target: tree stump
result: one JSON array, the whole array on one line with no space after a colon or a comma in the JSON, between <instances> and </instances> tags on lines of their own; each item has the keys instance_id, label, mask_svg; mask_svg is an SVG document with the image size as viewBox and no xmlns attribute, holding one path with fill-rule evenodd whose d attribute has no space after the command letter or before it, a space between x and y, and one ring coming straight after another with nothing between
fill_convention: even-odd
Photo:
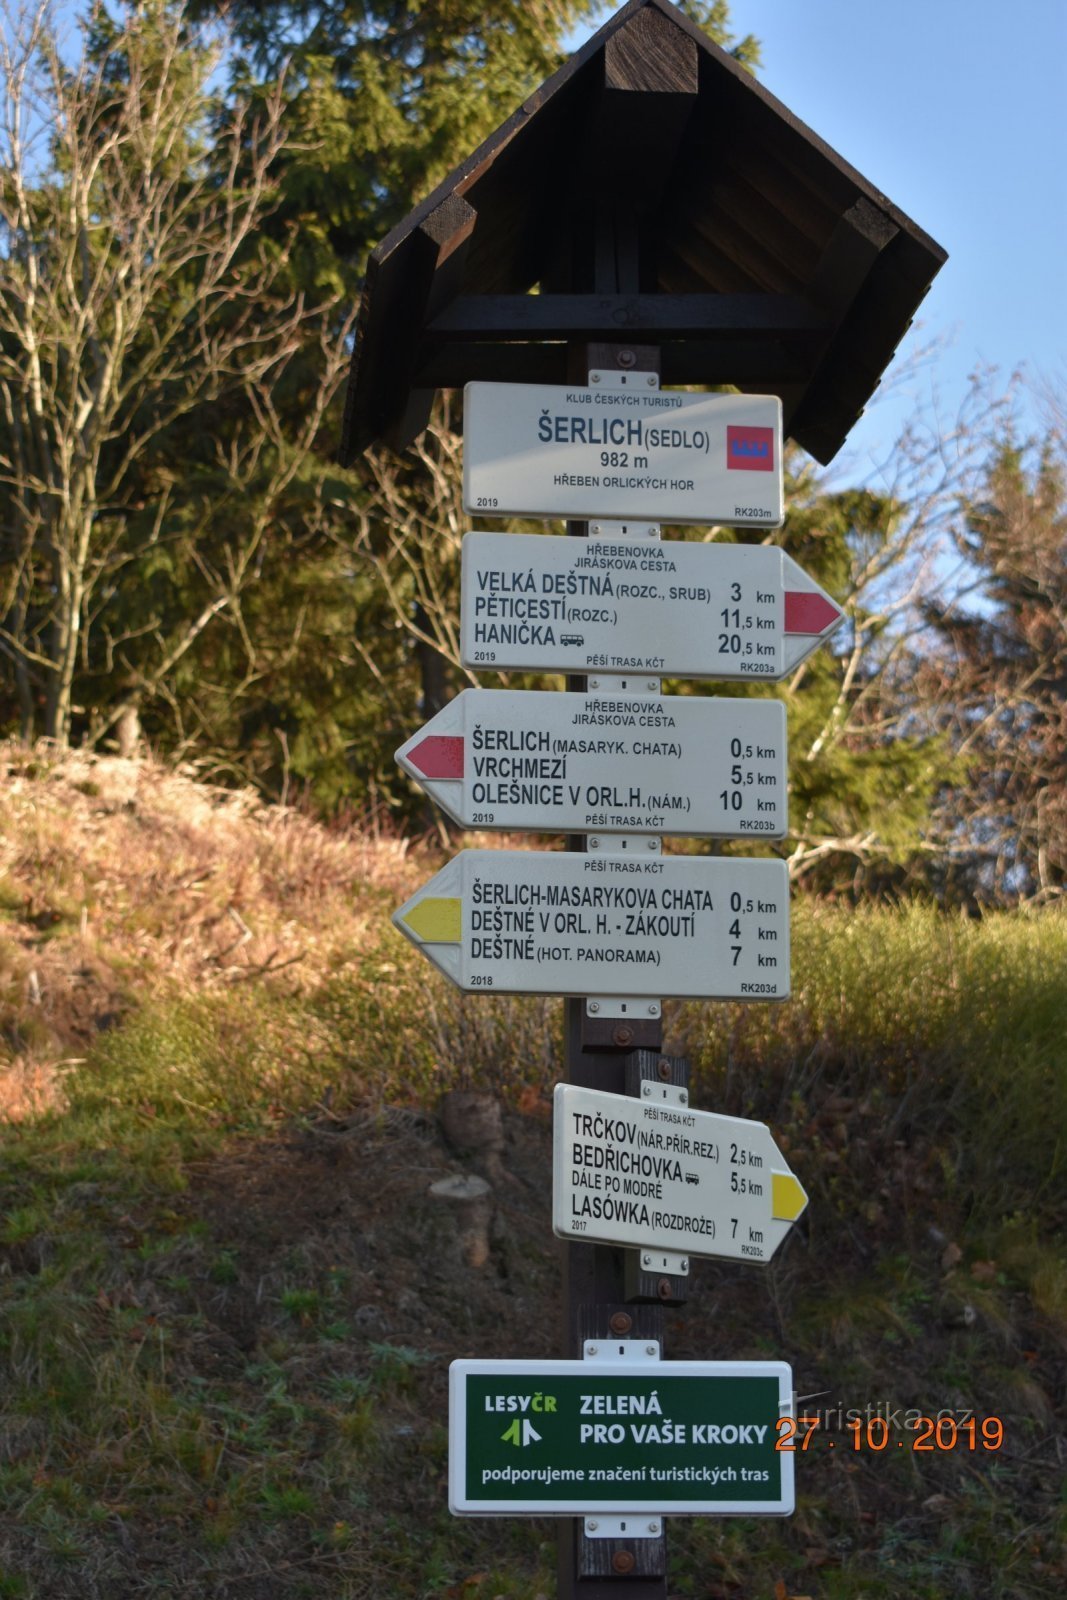
<instances>
[{"instance_id":1,"label":"tree stump","mask_svg":"<svg viewBox=\"0 0 1067 1600\"><path fill-rule=\"evenodd\" d=\"M492 1189L486 1179L473 1174L453 1174L432 1184L428 1192L432 1199L447 1210L441 1214L449 1216L458 1254L463 1265L471 1269L479 1269L485 1265L490 1254L489 1233L492 1211Z\"/></svg>"},{"instance_id":2,"label":"tree stump","mask_svg":"<svg viewBox=\"0 0 1067 1600\"><path fill-rule=\"evenodd\" d=\"M480 1170L484 1172L494 1185L505 1179L501 1159L505 1143L500 1100L491 1094L479 1091L457 1090L444 1094L439 1102L438 1113L444 1137L451 1148L459 1154L473 1157Z\"/></svg>"}]
</instances>

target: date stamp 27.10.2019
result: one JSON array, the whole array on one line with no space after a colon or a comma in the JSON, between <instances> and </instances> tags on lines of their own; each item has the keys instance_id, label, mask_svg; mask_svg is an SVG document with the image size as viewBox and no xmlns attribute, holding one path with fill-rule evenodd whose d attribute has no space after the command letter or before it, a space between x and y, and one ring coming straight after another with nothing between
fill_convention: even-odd
<instances>
[{"instance_id":1,"label":"date stamp 27.10.2019","mask_svg":"<svg viewBox=\"0 0 1067 1600\"><path fill-rule=\"evenodd\" d=\"M843 1418L844 1436L834 1437L823 1425L823 1416L816 1414L780 1418L777 1427L776 1451L803 1453L818 1447L876 1454L889 1451L908 1451L915 1454L958 1451L998 1451L1005 1441L1004 1421L995 1415L977 1419L973 1414L962 1418L946 1413L931 1416L910 1414L903 1428L892 1428L886 1416L859 1414Z\"/></svg>"}]
</instances>

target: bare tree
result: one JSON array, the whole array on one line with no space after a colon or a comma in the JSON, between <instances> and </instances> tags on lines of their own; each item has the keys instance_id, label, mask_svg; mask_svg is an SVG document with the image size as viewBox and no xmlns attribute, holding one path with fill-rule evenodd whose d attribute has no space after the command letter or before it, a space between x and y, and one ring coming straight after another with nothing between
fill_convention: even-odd
<instances>
[{"instance_id":1,"label":"bare tree","mask_svg":"<svg viewBox=\"0 0 1067 1600\"><path fill-rule=\"evenodd\" d=\"M462 436L455 430L452 399L444 394L437 402L430 425L402 457L380 449L370 452L361 466L366 495L345 505L346 517L334 533L342 547L376 573L395 621L408 633L419 664L423 715L431 716L444 705L449 667L472 683L478 681L460 665L459 612L459 579L461 544L468 520L462 505ZM363 645L364 662L374 671L373 653Z\"/></svg>"},{"instance_id":2,"label":"bare tree","mask_svg":"<svg viewBox=\"0 0 1067 1600\"><path fill-rule=\"evenodd\" d=\"M1052 900L1067 892L1067 441L1049 414L1049 429L1039 443L1026 445L1010 427L991 442L980 492L962 508L955 531L960 549L980 578L979 603L966 596L949 605L932 600L924 609L933 637L914 672L913 693L924 717L947 734L964 770L958 782L944 787L936 817L944 854L943 893L981 901Z\"/></svg>"},{"instance_id":3,"label":"bare tree","mask_svg":"<svg viewBox=\"0 0 1067 1600\"><path fill-rule=\"evenodd\" d=\"M990 371L977 374L955 416L945 417L934 402L917 411L894 441L884 460L858 487L837 487L841 475L802 469L791 497L784 541L801 564L819 573L820 559L837 566L829 586L846 611L846 622L828 645L800 666L783 691L790 705L792 810L789 863L792 879L815 887L848 886L857 891L895 880L949 847L930 825L957 754L941 723L924 716L915 699L916 672L931 650L930 607L960 605L982 580L958 538L960 511L977 493L993 439L1012 406L1012 389Z\"/></svg>"},{"instance_id":4,"label":"bare tree","mask_svg":"<svg viewBox=\"0 0 1067 1600\"><path fill-rule=\"evenodd\" d=\"M203 604L164 634L149 614L135 629L156 642L153 665L140 667L126 700L95 721L97 734L142 693L157 689L216 616L235 612L267 532L271 497L283 490L343 375L343 336L330 339L302 437L284 439L271 396L327 313L285 287L284 252L272 247L262 228L274 204L275 174L286 141L281 83L256 104L228 104L222 116L211 84L225 39L190 26L179 5L132 4L117 27L99 5L89 13L77 62L65 61L47 0L30 9L0 8L0 648L13 665L26 737L43 705L43 733L61 745L70 739L76 669L86 655L90 631L108 629L109 603L123 572L166 534L168 505L176 485L146 476L145 460L194 410L224 401L237 422L216 450L216 480L235 495L248 483L250 461L266 467L258 489L264 513L246 519L223 557L197 556L207 589ZM206 551L218 549L217 529L206 512L198 530Z\"/></svg>"}]
</instances>

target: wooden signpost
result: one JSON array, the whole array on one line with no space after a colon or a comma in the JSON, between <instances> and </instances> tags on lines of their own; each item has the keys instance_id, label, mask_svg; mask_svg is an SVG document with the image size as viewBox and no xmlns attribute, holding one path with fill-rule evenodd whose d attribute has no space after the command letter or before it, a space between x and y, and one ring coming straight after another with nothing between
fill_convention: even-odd
<instances>
[{"instance_id":1,"label":"wooden signpost","mask_svg":"<svg viewBox=\"0 0 1067 1600\"><path fill-rule=\"evenodd\" d=\"M682 699L662 693L661 677L778 682L833 633L842 609L767 537L783 521L782 452L787 436L826 462L845 440L945 253L666 0L631 0L371 254L346 406L343 460L382 440L400 450L426 427L435 389L466 387L465 500L473 517L568 518L565 538L479 529L463 541L461 657L470 670L566 672L565 694L468 691L402 746L400 763L462 826L567 832L568 853L463 851L397 913L398 925L450 979L470 991L563 993L567 1081L557 1089L555 1229L566 1238L563 1361L452 1364L450 1503L457 1515L553 1514L560 1518L558 1600L667 1600L663 1514L787 1513L793 1506L792 1457L768 1442L791 1405L792 1375L782 1363L663 1362L664 1307L684 1302L690 1256L767 1262L807 1200L765 1126L689 1108L687 1063L662 1052L660 996L783 998L789 989L786 869L781 861L662 856L659 834L775 840L784 828L784 744L778 704ZM660 540L662 522L739 530L727 540ZM671 1398L670 1438L650 1401ZM687 394L689 385L732 387L736 394Z\"/></svg>"}]
</instances>

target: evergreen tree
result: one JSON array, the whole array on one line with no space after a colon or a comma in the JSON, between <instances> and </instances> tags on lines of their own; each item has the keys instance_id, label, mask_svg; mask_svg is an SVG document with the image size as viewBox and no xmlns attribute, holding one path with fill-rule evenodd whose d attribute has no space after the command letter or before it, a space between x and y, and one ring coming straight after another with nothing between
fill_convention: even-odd
<instances>
[{"instance_id":1,"label":"evergreen tree","mask_svg":"<svg viewBox=\"0 0 1067 1600\"><path fill-rule=\"evenodd\" d=\"M772 538L845 609L845 621L776 689L788 712L790 831L782 847L794 882L815 893L859 898L906 891L925 869L925 845L936 800L954 758L946 735L916 721L912 705L901 702L897 692L898 668L911 647L909 623L918 570L926 572L948 486L914 504L868 487L837 488L795 447L787 446L784 463L786 520ZM676 692L764 698L767 685L671 685ZM735 531L721 528L714 533L716 543L738 538ZM748 843L725 845L727 853L749 853Z\"/></svg>"},{"instance_id":2,"label":"evergreen tree","mask_svg":"<svg viewBox=\"0 0 1067 1600\"><path fill-rule=\"evenodd\" d=\"M285 79L294 150L288 159L279 224L296 224L293 267L302 281L358 293L368 252L466 155L470 153L562 63L577 34L608 8L603 0L437 0L413 5L407 0L316 0L295 4L288 0L194 0L194 13L225 12L241 46L233 61L232 88L240 102ZM751 35L737 41L731 32L728 0L685 0L680 9L747 66L758 64L758 45Z\"/></svg>"},{"instance_id":3,"label":"evergreen tree","mask_svg":"<svg viewBox=\"0 0 1067 1600\"><path fill-rule=\"evenodd\" d=\"M809 468L793 479L781 542L791 556L846 608L846 620L828 642L804 662L783 690L789 708L791 861L793 879L814 890L859 896L899 889L908 879L949 755L944 741L901 716L892 691L894 668L906 641L898 611L910 559L930 531L891 496L862 487L827 491Z\"/></svg>"},{"instance_id":4,"label":"evergreen tree","mask_svg":"<svg viewBox=\"0 0 1067 1600\"><path fill-rule=\"evenodd\" d=\"M242 751L243 770L275 794L286 780L306 783L324 804L345 793L427 813L391 763L400 738L468 681L458 666L459 449L450 397L442 397L425 437L401 457L374 451L351 472L334 471L323 497L319 541L302 543L298 569L289 563L267 575L255 605L244 606L245 639L228 641L225 662L215 657L203 677L212 683L210 718L202 691L195 725L214 740L257 738ZM231 94L236 105L252 103L282 83L293 141L284 158L277 212L269 225L286 244L294 288L338 289L346 303L357 299L368 252L446 173L509 115L563 61L570 33L599 10L598 0L494 0L482 6L362 4L338 0L299 6L239 0L226 10L240 43L232 59ZM685 7L720 43L731 44L727 0ZM266 634L295 612L301 617L301 637L266 645ZM325 463L341 436L338 407L320 441ZM758 56L753 39L734 45L737 56L751 65ZM259 666L231 677L253 652ZM293 388L294 425L303 401ZM211 14L210 0L196 0L201 15ZM292 764L281 767L283 742Z\"/></svg>"},{"instance_id":5,"label":"evergreen tree","mask_svg":"<svg viewBox=\"0 0 1067 1600\"><path fill-rule=\"evenodd\" d=\"M42 726L55 736L103 740L134 710L155 747L196 756L278 795L307 785L324 805L372 798L411 804L391 753L413 722L464 681L450 663L457 538L440 539L432 521L453 490L443 478L457 454L445 401L420 458L378 458L350 474L333 467L349 322L369 248L559 64L597 0L494 0L488 5L238 4L227 9L237 35L215 34L215 6L156 3L87 12L85 56L67 80L50 45L51 93L80 85L91 97L86 115L53 119L74 141L55 157L56 184L35 189L35 205L56 202L55 223L36 219L41 240L59 238L72 175L82 172L93 137L114 161L94 168L95 191L84 204L101 219L99 269L87 279L98 299L64 309L69 323L48 335L65 372L94 369L77 337L126 328L122 245L141 236L105 200L99 174L139 166L187 218L258 192L257 211L233 255L233 297L212 301L212 349L226 358L197 373L191 329L203 329L209 271L194 249L160 291L161 251L133 250L136 268L151 267L155 299L138 294L138 338L118 352L139 385L137 449L123 452L134 410L101 417L99 455L86 480L92 493L50 487L35 500L9 478L0 551L8 722L38 732L50 681L62 687ZM77 569L73 586L58 585L46 514L65 499L83 515L66 546ZM74 431L86 395L76 388L66 412L58 381L35 425ZM731 45L726 0L684 7L718 42ZM153 120L163 129L174 105L185 107L150 160L131 147ZM32 367L17 327L7 346L12 395ZM397 559L397 518L425 544L420 563ZM152 386L152 356L164 348L186 360ZM9 260L17 265L26 221L12 211ZM212 74L221 47L231 70L227 91ZM758 54L751 38L733 47L751 65ZM268 184L260 132L272 130Z\"/></svg>"}]
</instances>

